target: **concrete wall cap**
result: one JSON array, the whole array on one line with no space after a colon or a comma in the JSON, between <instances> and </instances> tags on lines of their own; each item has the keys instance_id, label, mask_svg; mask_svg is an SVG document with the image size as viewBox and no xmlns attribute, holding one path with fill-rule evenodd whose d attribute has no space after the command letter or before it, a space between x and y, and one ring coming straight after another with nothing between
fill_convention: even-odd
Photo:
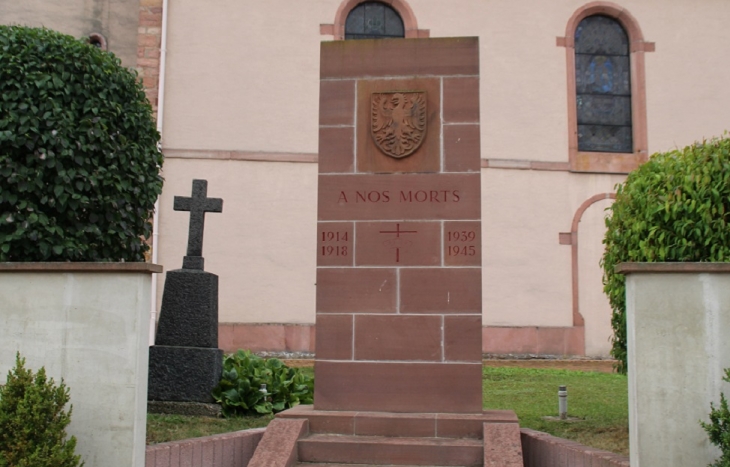
<instances>
[{"instance_id":1,"label":"concrete wall cap","mask_svg":"<svg viewBox=\"0 0 730 467\"><path fill-rule=\"evenodd\" d=\"M106 263L100 262L0 262L0 272L92 272L96 273L100 272L123 273L160 273L164 270L161 265L143 262L110 262Z\"/></svg>"},{"instance_id":2,"label":"concrete wall cap","mask_svg":"<svg viewBox=\"0 0 730 467\"><path fill-rule=\"evenodd\" d=\"M614 271L621 274L642 273L730 273L730 263L692 262L658 262L654 263L638 262L625 262L615 266Z\"/></svg>"}]
</instances>

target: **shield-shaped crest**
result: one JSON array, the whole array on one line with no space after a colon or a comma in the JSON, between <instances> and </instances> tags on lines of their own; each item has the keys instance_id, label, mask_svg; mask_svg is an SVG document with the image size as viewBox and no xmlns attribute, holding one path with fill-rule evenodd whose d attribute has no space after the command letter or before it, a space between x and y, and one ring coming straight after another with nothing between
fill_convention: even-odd
<instances>
[{"instance_id":1,"label":"shield-shaped crest","mask_svg":"<svg viewBox=\"0 0 730 467\"><path fill-rule=\"evenodd\" d=\"M426 91L404 92L391 92L373 93L371 97L371 134L377 147L385 154L394 158L402 158L413 154L420 146L425 138L427 126Z\"/></svg>"}]
</instances>

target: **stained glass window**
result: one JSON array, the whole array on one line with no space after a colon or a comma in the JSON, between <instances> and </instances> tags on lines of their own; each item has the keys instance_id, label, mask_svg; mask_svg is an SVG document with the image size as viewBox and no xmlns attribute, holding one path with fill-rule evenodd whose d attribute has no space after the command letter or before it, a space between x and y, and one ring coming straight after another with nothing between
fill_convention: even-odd
<instances>
[{"instance_id":1,"label":"stained glass window","mask_svg":"<svg viewBox=\"0 0 730 467\"><path fill-rule=\"evenodd\" d=\"M405 36L403 20L393 8L383 3L374 1L370 1L359 4L351 10L347 17L345 27L345 39L397 38L401 38Z\"/></svg>"},{"instance_id":2,"label":"stained glass window","mask_svg":"<svg viewBox=\"0 0 730 467\"><path fill-rule=\"evenodd\" d=\"M628 35L624 29L615 19L601 15L594 15L581 20L575 32L575 60L578 136L578 151L628 153L633 153L630 68Z\"/></svg>"}]
</instances>

